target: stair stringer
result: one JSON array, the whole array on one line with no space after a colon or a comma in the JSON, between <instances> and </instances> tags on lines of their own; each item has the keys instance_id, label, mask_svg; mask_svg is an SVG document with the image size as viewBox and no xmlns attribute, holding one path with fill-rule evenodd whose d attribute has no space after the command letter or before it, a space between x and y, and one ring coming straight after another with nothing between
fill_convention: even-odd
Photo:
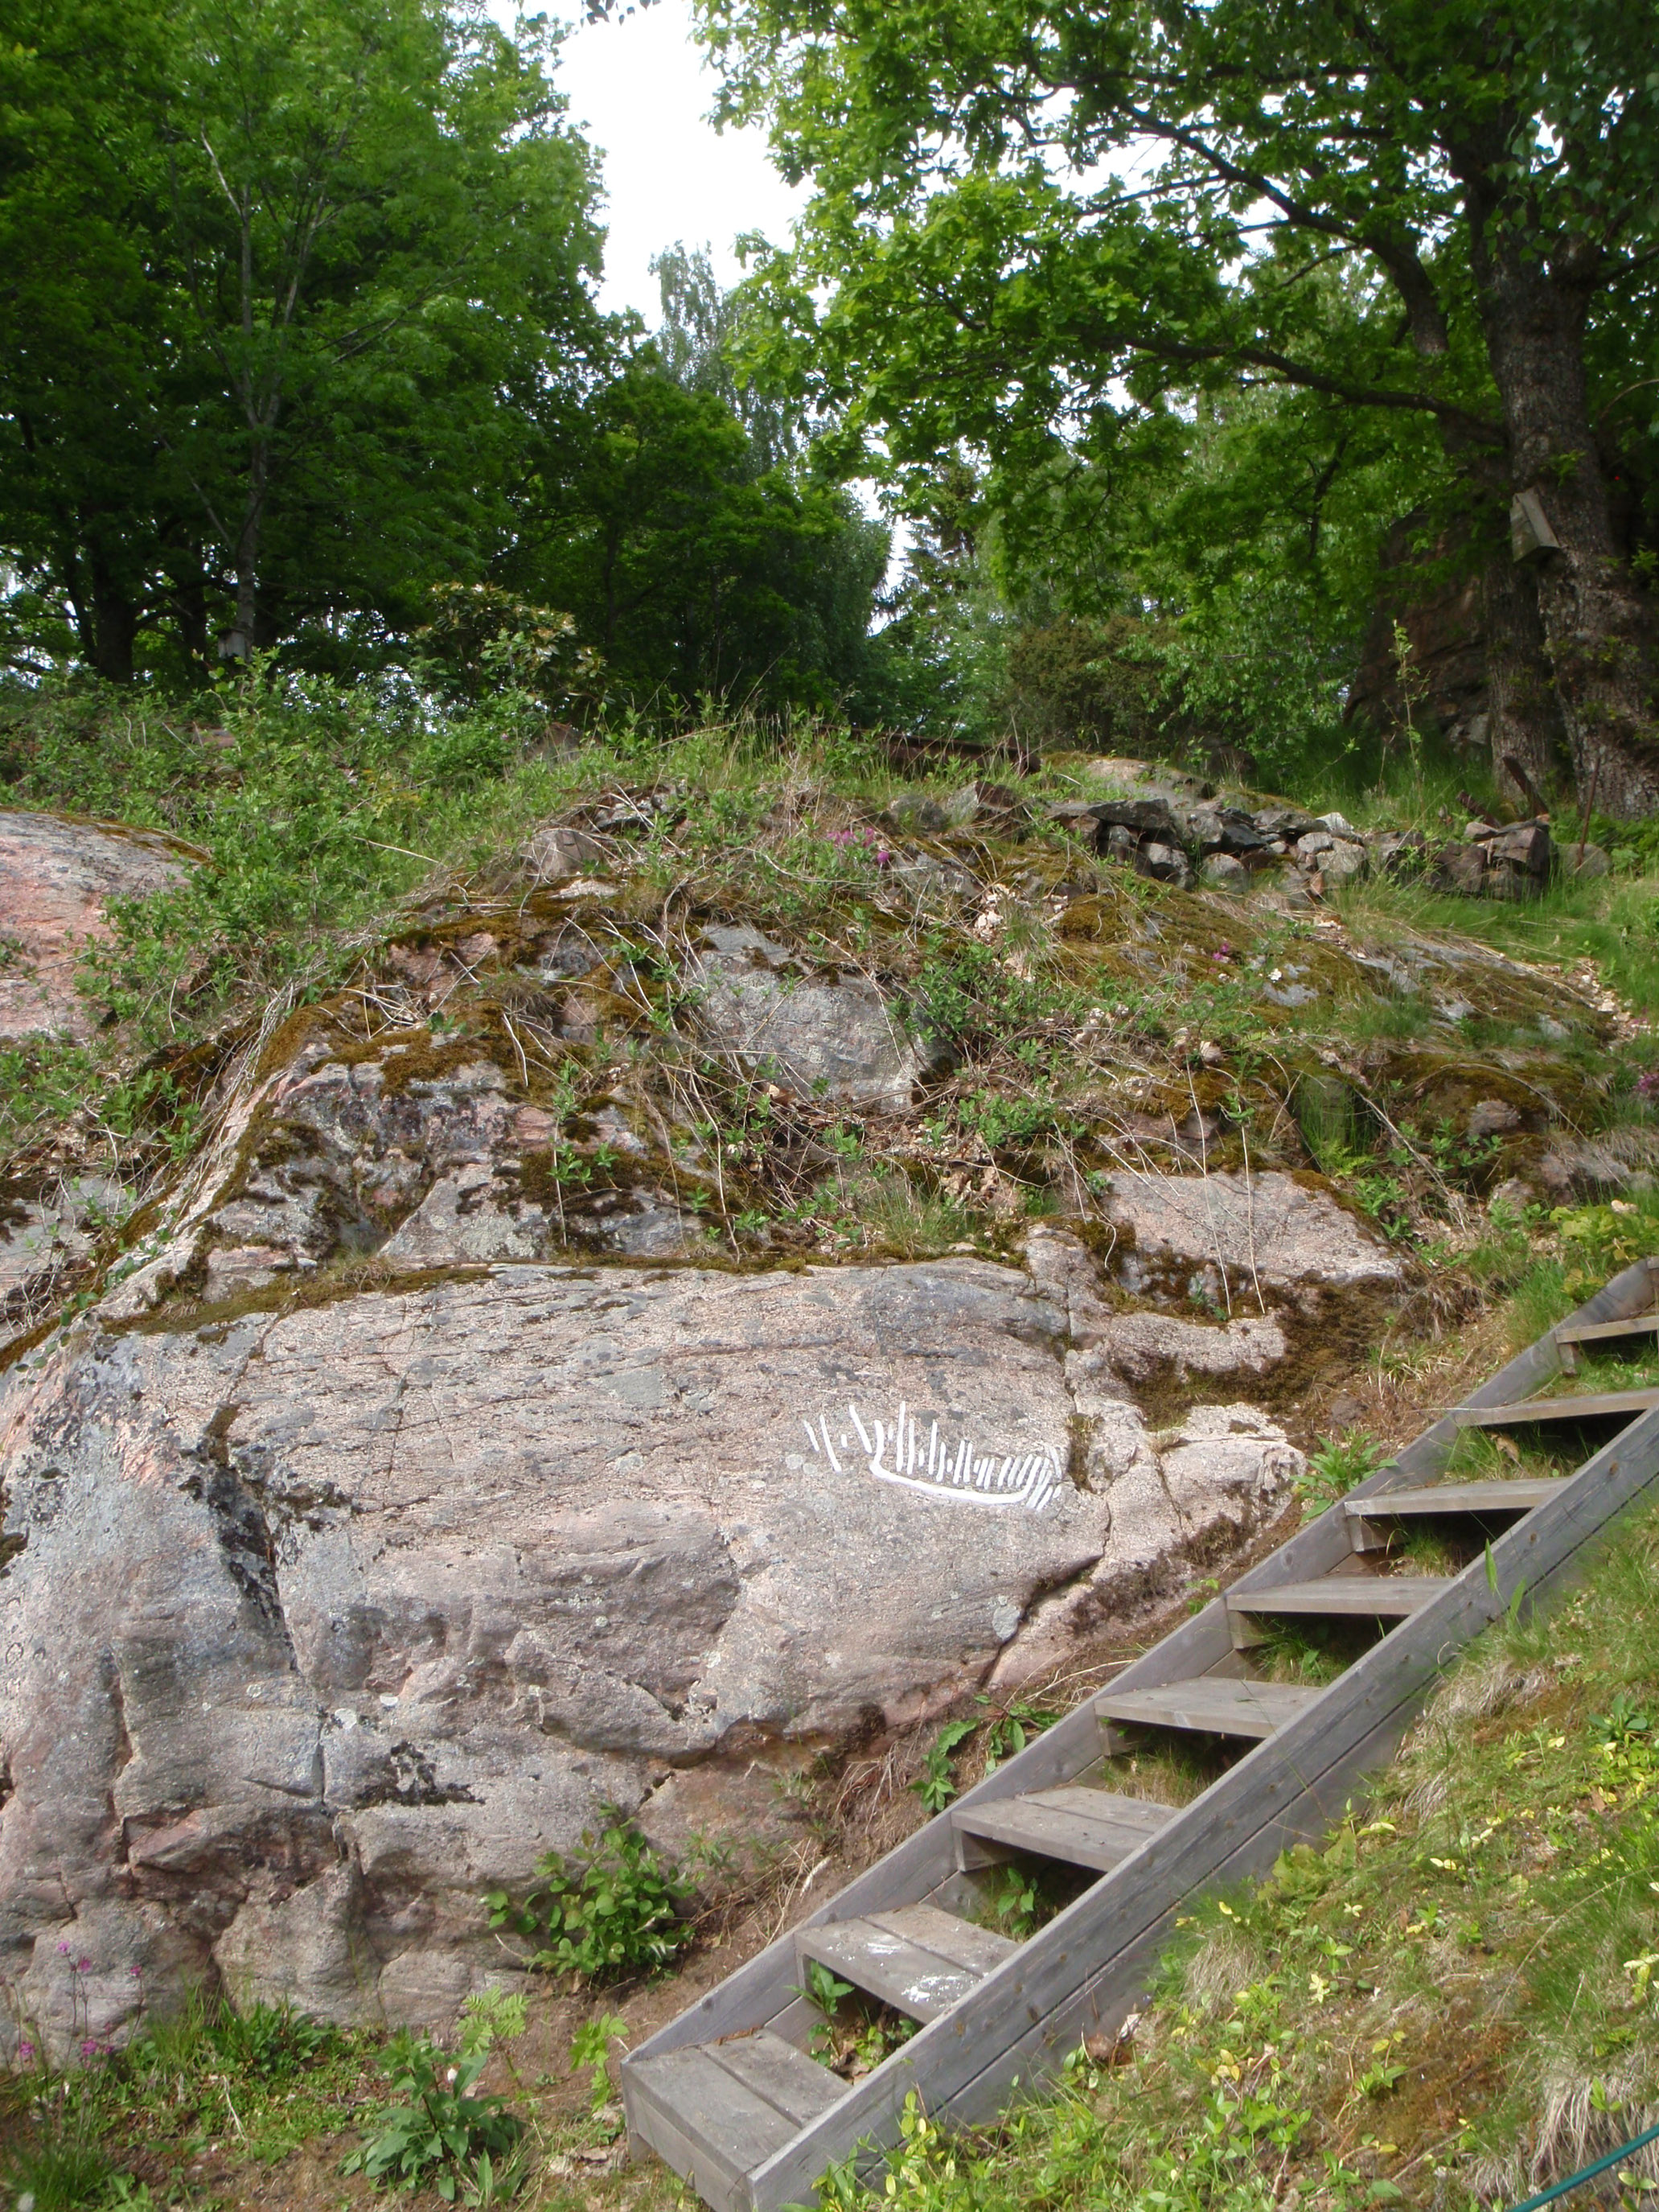
<instances>
[{"instance_id":1,"label":"stair stringer","mask_svg":"<svg viewBox=\"0 0 1659 2212\"><path fill-rule=\"evenodd\" d=\"M966 2124L992 2116L1014 2085L1050 2073L1085 2032L1113 2030L1138 1996L1180 1905L1199 1890L1264 1871L1289 1839L1321 1833L1339 1816L1354 1781L1390 1755L1450 1655L1504 1610L1518 1585L1534 1590L1561 1577L1587 1539L1659 1479L1659 1408L1636 1421L1490 1548L1496 1591L1483 1559L1356 1662L1297 1720L1255 1747L1158 1834L1094 1885L945 2015L925 2028L746 2179L753 2212L805 2201L824 2167L860 2144L874 2154L897 2140L905 2098L914 2088L926 2108ZM818 2014L791 1990L799 1976L793 1929L628 2056L621 2072L631 2133L651 2144L656 2116L633 2091L632 2069L666 2051L765 2027L801 2046ZM795 1925L807 1927L938 1896L957 1871L956 1844L949 1814L936 1818ZM1101 1726L1087 1701L957 1802L966 1807L1065 1783L1098 1758ZM1224 1600L1220 1596L1115 1677L1113 1687L1146 1687L1243 1669L1231 1643ZM1342 1500L1231 1586L1249 1591L1328 1573L1350 1554ZM1449 1413L1347 1498L1379 1497L1439 1474L1459 1434ZM1561 1367L1548 1334L1514 1358L1464 1403L1504 1403L1540 1389ZM1652 1278L1643 1261L1615 1278L1571 1318L1578 1322L1623 1318L1652 1302Z\"/></svg>"}]
</instances>

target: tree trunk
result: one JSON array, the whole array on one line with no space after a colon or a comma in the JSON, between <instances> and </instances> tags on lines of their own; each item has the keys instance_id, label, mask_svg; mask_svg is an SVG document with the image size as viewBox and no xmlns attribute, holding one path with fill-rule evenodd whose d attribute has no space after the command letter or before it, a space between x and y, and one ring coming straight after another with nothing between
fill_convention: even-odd
<instances>
[{"instance_id":1,"label":"tree trunk","mask_svg":"<svg viewBox=\"0 0 1659 2212\"><path fill-rule=\"evenodd\" d=\"M1488 550L1482 574L1483 625L1486 637L1489 735L1493 771L1501 793L1530 812L1537 802L1534 793L1545 798L1571 773L1563 723L1545 643L1534 576L1513 559L1506 538Z\"/></svg>"},{"instance_id":2,"label":"tree trunk","mask_svg":"<svg viewBox=\"0 0 1659 2212\"><path fill-rule=\"evenodd\" d=\"M1511 489L1533 495L1555 542L1534 556L1538 611L1581 797L1607 814L1630 820L1659 810L1659 725L1655 713L1656 658L1650 611L1615 544L1608 495L1589 415L1583 343L1590 288L1542 268L1514 226L1500 228L1473 224L1475 270L1488 349L1509 434Z\"/></svg>"},{"instance_id":3,"label":"tree trunk","mask_svg":"<svg viewBox=\"0 0 1659 2212\"><path fill-rule=\"evenodd\" d=\"M257 580L264 508L268 481L268 453L264 438L256 431L251 447L248 489L234 557L236 603L234 629L220 643L220 653L223 658L246 660L259 641L258 635L258 600Z\"/></svg>"},{"instance_id":4,"label":"tree trunk","mask_svg":"<svg viewBox=\"0 0 1659 2212\"><path fill-rule=\"evenodd\" d=\"M123 685L132 682L138 611L128 594L122 589L103 550L94 539L82 553L70 554L64 562L65 584L75 617L76 632L83 658L101 679Z\"/></svg>"}]
</instances>

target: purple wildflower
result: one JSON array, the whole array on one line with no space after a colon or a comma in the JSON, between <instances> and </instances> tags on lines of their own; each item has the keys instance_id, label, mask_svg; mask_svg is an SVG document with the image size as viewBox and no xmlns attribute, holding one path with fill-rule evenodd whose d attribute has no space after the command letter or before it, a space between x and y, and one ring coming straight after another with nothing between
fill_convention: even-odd
<instances>
[{"instance_id":1,"label":"purple wildflower","mask_svg":"<svg viewBox=\"0 0 1659 2212\"><path fill-rule=\"evenodd\" d=\"M16 2049L19 2060L26 2063L32 2062L36 2055L36 2046L30 2039L25 2039L20 2040Z\"/></svg>"}]
</instances>

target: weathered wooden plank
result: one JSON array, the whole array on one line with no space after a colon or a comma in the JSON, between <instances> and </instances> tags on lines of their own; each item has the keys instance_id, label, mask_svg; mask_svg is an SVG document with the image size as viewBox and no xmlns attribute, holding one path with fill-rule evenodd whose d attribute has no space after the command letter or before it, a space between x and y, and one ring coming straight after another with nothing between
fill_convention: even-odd
<instances>
[{"instance_id":1,"label":"weathered wooden plank","mask_svg":"<svg viewBox=\"0 0 1659 2212\"><path fill-rule=\"evenodd\" d=\"M1634 1334L1659 1330L1659 1308L1645 1313L1632 1315L1615 1321L1590 1323L1564 1322L1552 1332L1558 1349L1567 1344L1578 1345L1617 1340Z\"/></svg>"},{"instance_id":2,"label":"weathered wooden plank","mask_svg":"<svg viewBox=\"0 0 1659 2212\"><path fill-rule=\"evenodd\" d=\"M1478 1515L1528 1511L1547 1501L1569 1477L1506 1479L1442 1484L1392 1491L1381 1498L1344 1497L1341 1508L1348 1517L1358 1520L1448 1515Z\"/></svg>"},{"instance_id":3,"label":"weathered wooden plank","mask_svg":"<svg viewBox=\"0 0 1659 2212\"><path fill-rule=\"evenodd\" d=\"M1511 1403L1459 1407L1451 1416L1459 1428L1526 1425L1565 1420L1602 1419L1624 1414L1633 1416L1659 1405L1659 1388L1644 1388L1618 1391L1573 1395Z\"/></svg>"},{"instance_id":4,"label":"weathered wooden plank","mask_svg":"<svg viewBox=\"0 0 1659 2212\"><path fill-rule=\"evenodd\" d=\"M642 2148L653 2152L716 2212L751 2212L754 2199L747 2177L734 2173L677 2126L671 2109L658 2103L652 2091L649 2071L643 2071L624 2091L629 2148L635 2157Z\"/></svg>"},{"instance_id":5,"label":"weathered wooden plank","mask_svg":"<svg viewBox=\"0 0 1659 2212\"><path fill-rule=\"evenodd\" d=\"M918 1905L902 1915L881 1915L830 1923L797 1931L797 1948L802 1961L815 1960L866 1992L923 2022L938 2018L975 1987L991 1966L1016 1948L1007 1937L994 1939L1001 1948L983 1964L966 1962L919 1939L918 1917L926 1913L942 1922L952 1917ZM902 1918L909 1923L908 1928L894 1924ZM980 1930L980 1935L992 1938L994 1931Z\"/></svg>"},{"instance_id":6,"label":"weathered wooden plank","mask_svg":"<svg viewBox=\"0 0 1659 2212\"><path fill-rule=\"evenodd\" d=\"M953 1823L962 1833L1012 1848L1104 1871L1120 1863L1173 1816L1172 1808L1115 1796L1103 1790L1064 1788L1027 1795L976 1808L951 1808Z\"/></svg>"},{"instance_id":7,"label":"weathered wooden plank","mask_svg":"<svg viewBox=\"0 0 1659 2212\"><path fill-rule=\"evenodd\" d=\"M847 2082L775 2035L762 2031L704 2048L708 2056L749 2091L766 2100L797 2128L817 2118L846 2094Z\"/></svg>"},{"instance_id":8,"label":"weathered wooden plank","mask_svg":"<svg viewBox=\"0 0 1659 2212\"><path fill-rule=\"evenodd\" d=\"M1094 1708L1102 1719L1248 1738L1266 1739L1298 1717L1323 1693L1319 1688L1220 1677L1205 1677L1141 1690L1114 1688L1097 1697Z\"/></svg>"},{"instance_id":9,"label":"weathered wooden plank","mask_svg":"<svg viewBox=\"0 0 1659 2212\"><path fill-rule=\"evenodd\" d=\"M1253 1591L1225 1594L1229 1613L1255 1615L1290 1615L1355 1619L1407 1618L1443 1590L1449 1578L1442 1576L1367 1574L1328 1577L1308 1581L1291 1582Z\"/></svg>"},{"instance_id":10,"label":"weathered wooden plank","mask_svg":"<svg viewBox=\"0 0 1659 2212\"><path fill-rule=\"evenodd\" d=\"M829 2158L861 2137L893 2142L906 2094L915 2088L929 2110L970 2121L1006 2099L1012 2075L1051 2045L1054 2023L1091 2005L1100 2015L1127 2002L1170 1931L1176 1907L1201 1887L1262 1870L1289 1836L1322 1832L1364 1768L1402 1733L1447 1656L1503 1612L1517 1588L1536 1590L1565 1574L1582 1548L1631 1502L1659 1489L1659 1414L1649 1413L1594 1457L1551 1499L1493 1542L1487 1558L1450 1581L1431 1605L1364 1656L1298 1719L1244 1758L1130 1861L1097 1883L954 2008L854 2087L845 2103L776 2155L751 2181L759 2212L805 2198Z\"/></svg>"},{"instance_id":11,"label":"weathered wooden plank","mask_svg":"<svg viewBox=\"0 0 1659 2212\"><path fill-rule=\"evenodd\" d=\"M989 1972L1018 1947L1012 1938L925 1903L872 1916L872 1923L928 1950L949 1962L981 1975Z\"/></svg>"},{"instance_id":12,"label":"weathered wooden plank","mask_svg":"<svg viewBox=\"0 0 1659 2212\"><path fill-rule=\"evenodd\" d=\"M797 2136L803 2123L742 2082L706 2049L690 2045L635 2068L635 2085L639 2117L630 2120L630 2130L657 2147L659 2135L675 2137L693 2159L696 2187L710 2201L744 2212L750 2200L746 2177Z\"/></svg>"}]
</instances>

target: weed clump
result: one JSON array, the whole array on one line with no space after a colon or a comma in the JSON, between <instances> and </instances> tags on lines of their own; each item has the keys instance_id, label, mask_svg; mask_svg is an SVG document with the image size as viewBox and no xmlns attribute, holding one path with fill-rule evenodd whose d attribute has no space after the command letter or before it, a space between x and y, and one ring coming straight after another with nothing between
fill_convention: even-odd
<instances>
[{"instance_id":1,"label":"weed clump","mask_svg":"<svg viewBox=\"0 0 1659 2212\"><path fill-rule=\"evenodd\" d=\"M694 1888L691 1881L659 1856L636 1828L618 1818L597 1833L584 1832L585 1862L572 1866L558 1852L548 1852L538 1863L539 1882L518 1903L501 1889L485 1897L492 1928L507 1929L532 1947L527 1963L544 1971L568 1972L584 1982L602 1983L665 1970L692 1936L693 1929L679 1910Z\"/></svg>"}]
</instances>

